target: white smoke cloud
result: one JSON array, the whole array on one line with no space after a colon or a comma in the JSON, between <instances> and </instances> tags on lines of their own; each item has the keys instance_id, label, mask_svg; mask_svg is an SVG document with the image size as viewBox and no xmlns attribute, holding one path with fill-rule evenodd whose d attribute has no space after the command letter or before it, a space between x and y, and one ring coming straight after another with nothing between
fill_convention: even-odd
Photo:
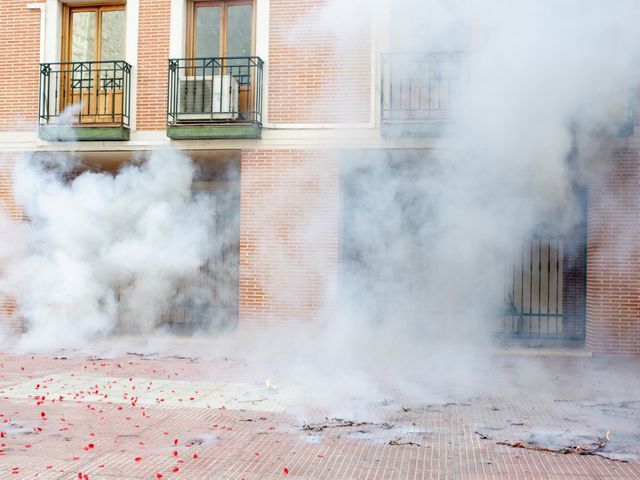
<instances>
[{"instance_id":1,"label":"white smoke cloud","mask_svg":"<svg viewBox=\"0 0 640 480\"><path fill-rule=\"evenodd\" d=\"M24 248L5 259L4 293L17 299L20 315L26 320L28 332L19 340L24 348L64 347L85 346L90 339L117 331L129 333L149 333L158 325L162 315L169 307L180 282L184 283L198 275L211 250L208 240L213 219L206 193L193 195L191 188L195 170L191 160L176 152L151 152L145 161L124 166L115 175L86 171L72 178L77 164L73 156L66 154L34 154L17 163L14 188L16 200L23 208L29 222L23 226Z\"/></svg>"},{"instance_id":2,"label":"white smoke cloud","mask_svg":"<svg viewBox=\"0 0 640 480\"><path fill-rule=\"evenodd\" d=\"M405 52L465 50L462 86L454 118L443 135L443 147L417 154L389 153L393 158L386 165L379 154L369 154L370 161L354 199L369 216L368 220L358 225L352 241L362 243L384 255L387 268L397 273L374 286L373 298L383 291L394 300L393 311L418 310L423 322L433 323L424 312L445 309L441 327L448 330L451 314L466 311L459 321L480 315L479 330L490 330L486 316L495 310L502 294L495 269L543 224L560 236L582 219L575 196L575 181L591 175L570 165L568 158L577 152L578 164L584 168L598 146L580 141L588 134L614 133L624 118L631 94L640 77L640 34L635 24L640 5L627 1L605 4L595 1L526 2L437 0L427 1L404 0L397 2L368 2L369 10L391 10L386 27L389 49ZM361 168L363 154L343 155L344 173ZM422 294L409 294L409 287L419 282ZM440 300L452 296L457 305L445 306ZM331 1L328 12L341 8ZM382 233L386 244L373 240ZM486 296L493 289L494 299Z\"/></svg>"}]
</instances>

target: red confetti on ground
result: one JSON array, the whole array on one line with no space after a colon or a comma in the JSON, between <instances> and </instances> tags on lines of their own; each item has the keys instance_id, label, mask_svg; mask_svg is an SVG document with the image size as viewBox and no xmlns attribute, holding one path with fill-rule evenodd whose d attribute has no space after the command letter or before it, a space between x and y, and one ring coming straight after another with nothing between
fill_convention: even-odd
<instances>
[{"instance_id":1,"label":"red confetti on ground","mask_svg":"<svg viewBox=\"0 0 640 480\"><path fill-rule=\"evenodd\" d=\"M173 456L178 456L178 452L174 450L172 453Z\"/></svg>"},{"instance_id":2,"label":"red confetti on ground","mask_svg":"<svg viewBox=\"0 0 640 480\"><path fill-rule=\"evenodd\" d=\"M41 418L45 418L46 417L46 413L45 412L41 412L40 414Z\"/></svg>"},{"instance_id":3,"label":"red confetti on ground","mask_svg":"<svg viewBox=\"0 0 640 480\"><path fill-rule=\"evenodd\" d=\"M159 479L163 477L163 474L160 473L156 473L156 478L157 478Z\"/></svg>"},{"instance_id":4,"label":"red confetti on ground","mask_svg":"<svg viewBox=\"0 0 640 480\"><path fill-rule=\"evenodd\" d=\"M172 470L174 473L179 471L179 467L175 466Z\"/></svg>"},{"instance_id":5,"label":"red confetti on ground","mask_svg":"<svg viewBox=\"0 0 640 480\"><path fill-rule=\"evenodd\" d=\"M177 445L178 443L178 439L176 438L173 443L175 444L173 445Z\"/></svg>"},{"instance_id":6,"label":"red confetti on ground","mask_svg":"<svg viewBox=\"0 0 640 480\"><path fill-rule=\"evenodd\" d=\"M136 462L140 462L142 459L142 457L137 457L133 460Z\"/></svg>"},{"instance_id":7,"label":"red confetti on ground","mask_svg":"<svg viewBox=\"0 0 640 480\"><path fill-rule=\"evenodd\" d=\"M193 456L194 459L197 459L198 458L198 454L196 453L194 453Z\"/></svg>"},{"instance_id":8,"label":"red confetti on ground","mask_svg":"<svg viewBox=\"0 0 640 480\"><path fill-rule=\"evenodd\" d=\"M283 470L283 474L288 475L289 473L289 469L285 467Z\"/></svg>"}]
</instances>

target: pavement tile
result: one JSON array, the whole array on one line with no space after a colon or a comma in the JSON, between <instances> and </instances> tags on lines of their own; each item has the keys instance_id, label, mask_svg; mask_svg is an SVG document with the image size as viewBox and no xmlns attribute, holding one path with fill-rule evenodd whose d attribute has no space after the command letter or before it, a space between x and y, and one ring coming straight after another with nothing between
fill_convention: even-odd
<instances>
[{"instance_id":1,"label":"pavement tile","mask_svg":"<svg viewBox=\"0 0 640 480\"><path fill-rule=\"evenodd\" d=\"M222 360L197 361L181 358L149 358L132 355L109 359L75 358L0 354L0 452L0 478L75 480L79 472L91 479L156 479L160 473L163 479L350 479L487 479L540 480L615 479L628 480L640 478L640 441L620 427L638 425L640 415L639 404L614 397L576 404L562 399L550 399L531 391L517 401L489 396L448 403L414 404L405 410L398 401L383 409L386 426L379 422L326 428L320 431L306 431L292 413L301 392L291 385L274 391L261 383L242 382L242 365ZM563 447L570 440L587 444L602 434L604 425L615 427L603 455L625 459L626 463L598 456L554 453L497 444L501 442ZM611 374L603 367L598 375Z\"/></svg>"}]
</instances>

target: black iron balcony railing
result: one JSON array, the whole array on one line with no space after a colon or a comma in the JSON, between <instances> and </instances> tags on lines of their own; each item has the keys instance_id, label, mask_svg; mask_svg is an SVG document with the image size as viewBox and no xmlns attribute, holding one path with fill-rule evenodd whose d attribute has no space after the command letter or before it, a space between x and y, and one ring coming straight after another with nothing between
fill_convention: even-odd
<instances>
[{"instance_id":1,"label":"black iron balcony railing","mask_svg":"<svg viewBox=\"0 0 640 480\"><path fill-rule=\"evenodd\" d=\"M405 121L433 121L450 119L459 101L467 74L468 60L466 52L433 52L416 54L383 54L381 63L382 75L382 102L381 109L383 122Z\"/></svg>"},{"instance_id":2,"label":"black iron balcony railing","mask_svg":"<svg viewBox=\"0 0 640 480\"><path fill-rule=\"evenodd\" d=\"M214 58L186 58L169 60L168 111L168 125L172 126L188 124L235 123L246 123L261 125L262 121L263 83L263 61L258 57L218 57Z\"/></svg>"},{"instance_id":3,"label":"black iron balcony railing","mask_svg":"<svg viewBox=\"0 0 640 480\"><path fill-rule=\"evenodd\" d=\"M98 61L88 62L47 63L40 65L39 118L39 125L44 126L60 123L73 127L128 127L130 115L131 67L126 61ZM63 122L59 121L60 116L64 116Z\"/></svg>"}]
</instances>

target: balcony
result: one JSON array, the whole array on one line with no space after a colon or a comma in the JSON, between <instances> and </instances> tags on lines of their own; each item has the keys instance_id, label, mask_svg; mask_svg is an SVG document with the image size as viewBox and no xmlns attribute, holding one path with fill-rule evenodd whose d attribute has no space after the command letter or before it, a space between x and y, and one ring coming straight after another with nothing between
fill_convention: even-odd
<instances>
[{"instance_id":1,"label":"balcony","mask_svg":"<svg viewBox=\"0 0 640 480\"><path fill-rule=\"evenodd\" d=\"M615 125L616 135L620 137L626 137L633 136L637 127L639 118L638 115L638 108L640 104L640 96L637 91L633 91L629 94L627 102L622 111L622 117L617 125Z\"/></svg>"},{"instance_id":2,"label":"balcony","mask_svg":"<svg viewBox=\"0 0 640 480\"><path fill-rule=\"evenodd\" d=\"M257 57L220 57L216 58L189 58L169 60L168 112L167 135L173 139L185 139L260 138L262 121L263 83L263 61Z\"/></svg>"},{"instance_id":3,"label":"balcony","mask_svg":"<svg viewBox=\"0 0 640 480\"><path fill-rule=\"evenodd\" d=\"M444 127L454 117L454 113L461 96L466 77L467 63L467 55L463 52L433 52L416 54L386 54L382 56L381 69L382 73L381 124L381 133L383 137L435 137L441 135Z\"/></svg>"},{"instance_id":4,"label":"balcony","mask_svg":"<svg viewBox=\"0 0 640 480\"><path fill-rule=\"evenodd\" d=\"M39 138L51 141L114 140L129 140L129 135L131 66L123 61L46 63L40 65L39 110Z\"/></svg>"}]
</instances>

